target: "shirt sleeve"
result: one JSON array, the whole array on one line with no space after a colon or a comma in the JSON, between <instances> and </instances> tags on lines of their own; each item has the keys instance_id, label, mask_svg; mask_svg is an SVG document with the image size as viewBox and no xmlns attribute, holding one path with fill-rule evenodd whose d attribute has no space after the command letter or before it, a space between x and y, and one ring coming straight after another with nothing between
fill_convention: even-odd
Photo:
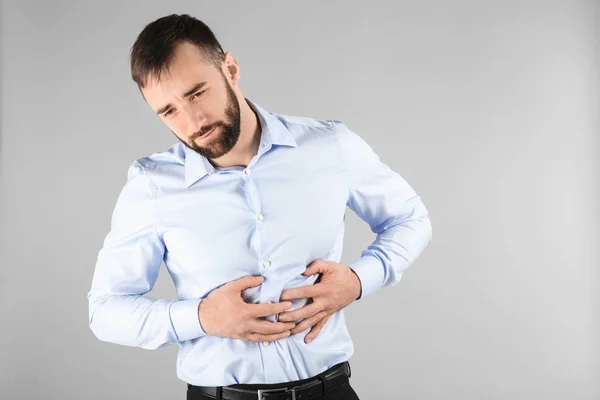
<instances>
[{"instance_id":1,"label":"shirt sleeve","mask_svg":"<svg viewBox=\"0 0 600 400\"><path fill-rule=\"evenodd\" d=\"M118 197L111 219L111 228L98 255L91 287L87 297L89 302L89 326L97 338L103 341L148 349L158 349L172 343L184 341L206 335L199 322L198 310L201 299L181 300L154 299L143 295L153 288L163 260L165 245L158 231L159 225L156 186L151 182L142 166L136 161L129 167L127 180Z\"/></svg>"},{"instance_id":2,"label":"shirt sleeve","mask_svg":"<svg viewBox=\"0 0 600 400\"><path fill-rule=\"evenodd\" d=\"M359 217L369 224L371 231L376 234L376 238L349 267L357 274L361 283L361 293L357 300L361 299L380 288L394 285L399 282L405 269L413 263L432 239L432 230L428 212L421 199L401 175L392 170L384 163L363 138L351 130L341 121L332 120L334 130L340 146L343 167L347 174L348 190L349 194L347 204Z\"/></svg>"}]
</instances>

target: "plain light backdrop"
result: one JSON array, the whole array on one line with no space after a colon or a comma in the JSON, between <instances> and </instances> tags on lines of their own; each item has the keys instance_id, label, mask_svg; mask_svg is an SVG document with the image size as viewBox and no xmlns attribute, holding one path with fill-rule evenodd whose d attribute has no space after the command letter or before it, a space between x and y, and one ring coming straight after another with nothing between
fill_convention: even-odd
<instances>
[{"instance_id":1,"label":"plain light backdrop","mask_svg":"<svg viewBox=\"0 0 600 400\"><path fill-rule=\"evenodd\" d=\"M185 383L175 377L176 345L153 351L99 342L89 328L87 298L96 258L109 227L110 216L132 160L166 149L177 140L141 97L129 74L129 51L138 33L152 20L171 13L189 13L207 23L240 64L242 93L268 110L284 114L341 120L367 140L381 157L416 189L431 214L434 240L398 283L348 307L348 326L355 343L351 382L362 399L560 400L600 399L600 264L599 243L600 113L598 5L591 1L167 1L14 1L1 2L1 140L0 399L185 399ZM349 208L343 262L353 261L375 236ZM175 299L175 289L164 267L149 296Z\"/></svg>"}]
</instances>

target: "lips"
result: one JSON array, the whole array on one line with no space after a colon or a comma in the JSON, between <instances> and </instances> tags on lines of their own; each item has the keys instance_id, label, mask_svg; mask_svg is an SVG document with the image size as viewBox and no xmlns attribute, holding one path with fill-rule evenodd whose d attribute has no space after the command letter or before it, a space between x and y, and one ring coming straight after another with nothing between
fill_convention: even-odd
<instances>
[{"instance_id":1,"label":"lips","mask_svg":"<svg viewBox=\"0 0 600 400\"><path fill-rule=\"evenodd\" d=\"M199 136L197 136L197 138L201 138L204 139L210 135L216 128L215 126L214 128L209 131L208 132L203 134Z\"/></svg>"}]
</instances>

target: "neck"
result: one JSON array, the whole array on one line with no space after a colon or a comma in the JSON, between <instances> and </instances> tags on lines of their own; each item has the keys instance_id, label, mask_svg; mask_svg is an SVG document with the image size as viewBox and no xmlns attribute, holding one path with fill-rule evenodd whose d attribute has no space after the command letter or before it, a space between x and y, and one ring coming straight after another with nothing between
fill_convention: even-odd
<instances>
[{"instance_id":1,"label":"neck","mask_svg":"<svg viewBox=\"0 0 600 400\"><path fill-rule=\"evenodd\" d=\"M257 153L261 136L261 126L257 115L253 109L249 106L245 99L243 97L239 100L240 108L240 136L235 146L226 154L216 159L209 159L214 166L219 167L241 166L246 167Z\"/></svg>"}]
</instances>

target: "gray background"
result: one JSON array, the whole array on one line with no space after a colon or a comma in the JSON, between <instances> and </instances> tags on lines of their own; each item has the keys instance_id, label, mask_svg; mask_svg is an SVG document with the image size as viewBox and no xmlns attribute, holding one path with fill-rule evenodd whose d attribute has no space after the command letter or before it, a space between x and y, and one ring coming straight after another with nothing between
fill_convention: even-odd
<instances>
[{"instance_id":1,"label":"gray background","mask_svg":"<svg viewBox=\"0 0 600 400\"><path fill-rule=\"evenodd\" d=\"M599 227L599 56L598 7L589 1L439 1L389 2L307 1L180 1L174 2L2 1L1 176L0 399L185 399L185 384L175 377L176 345L153 351L99 342L89 329L87 298L97 254L109 227L110 215L132 159L167 149L176 139L142 99L129 75L128 52L139 31L152 20L170 13L190 13L207 23L240 64L242 93L274 113L339 119L364 137L391 167L403 175L420 194L432 217L433 241L397 286L379 291L347 309L349 329L355 342L352 383L361 399L596 399L600 398L600 320ZM366 224L349 210L343 262L351 262L374 237ZM174 288L164 267L150 296L175 299Z\"/></svg>"}]
</instances>

